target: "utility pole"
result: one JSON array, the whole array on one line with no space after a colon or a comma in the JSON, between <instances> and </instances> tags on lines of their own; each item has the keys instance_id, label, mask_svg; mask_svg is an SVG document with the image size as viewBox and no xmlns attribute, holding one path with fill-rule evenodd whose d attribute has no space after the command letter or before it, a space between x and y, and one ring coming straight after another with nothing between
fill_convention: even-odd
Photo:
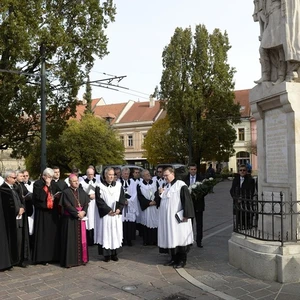
<instances>
[{"instance_id":1,"label":"utility pole","mask_svg":"<svg viewBox=\"0 0 300 300\"><path fill-rule=\"evenodd\" d=\"M41 50L41 174L42 174L47 165L46 143L46 104L45 85L46 78L45 65L45 49L43 44L42 43Z\"/></svg>"}]
</instances>

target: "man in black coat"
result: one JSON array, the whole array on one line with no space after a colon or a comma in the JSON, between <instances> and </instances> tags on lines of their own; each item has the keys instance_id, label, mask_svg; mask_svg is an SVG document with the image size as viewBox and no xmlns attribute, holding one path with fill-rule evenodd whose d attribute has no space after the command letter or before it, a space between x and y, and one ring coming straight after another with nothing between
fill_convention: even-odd
<instances>
[{"instance_id":1,"label":"man in black coat","mask_svg":"<svg viewBox=\"0 0 300 300\"><path fill-rule=\"evenodd\" d=\"M53 180L54 172L51 168L46 168L43 172L42 176L40 180L35 181L33 191L33 196L32 198L35 209L34 230L33 262L36 264L42 264L46 265L50 262L55 262L59 261L60 255L60 250L59 243L60 239L59 224L59 206L58 208L59 199L55 196L58 191L57 188Z\"/></svg>"},{"instance_id":2,"label":"man in black coat","mask_svg":"<svg viewBox=\"0 0 300 300\"><path fill-rule=\"evenodd\" d=\"M252 202L253 196L255 192L255 182L251 175L247 174L247 170L246 165L240 165L239 170L239 174L233 179L231 190L230 188L230 193L233 199L233 212L236 217L236 221L235 228L244 229L251 229L253 225L253 214L254 216L253 207L254 207Z\"/></svg>"},{"instance_id":3,"label":"man in black coat","mask_svg":"<svg viewBox=\"0 0 300 300\"><path fill-rule=\"evenodd\" d=\"M196 199L193 195L192 198L195 212L196 226L196 238L197 246L201 248L204 246L202 246L203 230L203 213L205 209L205 201L204 196L202 196ZM197 173L197 165L195 164L189 164L188 169L189 169L189 173L184 180L184 182L188 185L186 186L190 186L196 182L200 182L203 178L198 174Z\"/></svg>"},{"instance_id":4,"label":"man in black coat","mask_svg":"<svg viewBox=\"0 0 300 300\"><path fill-rule=\"evenodd\" d=\"M30 252L29 241L29 237L28 220L27 218L25 200L19 197L18 191L16 189L16 181L17 177L16 172L8 170L5 175L5 182L1 186L1 192L4 216L6 223L6 228L8 232L9 245L11 254L12 261L12 265L18 264L21 267L26 267L31 255Z\"/></svg>"},{"instance_id":5,"label":"man in black coat","mask_svg":"<svg viewBox=\"0 0 300 300\"><path fill-rule=\"evenodd\" d=\"M67 183L64 180L60 179L60 168L57 166L53 166L52 168L54 173L52 181L56 187L56 190L59 192L61 192L68 187Z\"/></svg>"},{"instance_id":6,"label":"man in black coat","mask_svg":"<svg viewBox=\"0 0 300 300\"><path fill-rule=\"evenodd\" d=\"M0 191L0 269L1 271L9 269L12 267L12 262L9 244L8 233L6 227L4 214L2 202L2 194ZM0 190L1 192L1 187Z\"/></svg>"}]
</instances>

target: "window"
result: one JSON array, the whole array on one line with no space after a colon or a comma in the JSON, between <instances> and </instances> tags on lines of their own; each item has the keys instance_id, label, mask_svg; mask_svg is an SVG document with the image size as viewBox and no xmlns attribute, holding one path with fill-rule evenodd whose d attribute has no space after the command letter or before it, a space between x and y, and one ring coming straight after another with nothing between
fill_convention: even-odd
<instances>
[{"instance_id":1,"label":"window","mask_svg":"<svg viewBox=\"0 0 300 300\"><path fill-rule=\"evenodd\" d=\"M243 128L238 128L238 140L240 141L244 141L245 139L245 129Z\"/></svg>"},{"instance_id":2,"label":"window","mask_svg":"<svg viewBox=\"0 0 300 300\"><path fill-rule=\"evenodd\" d=\"M133 145L133 136L132 135L128 135L128 147L132 147Z\"/></svg>"},{"instance_id":3,"label":"window","mask_svg":"<svg viewBox=\"0 0 300 300\"><path fill-rule=\"evenodd\" d=\"M120 140L123 146L124 146L124 136L120 136Z\"/></svg>"}]
</instances>

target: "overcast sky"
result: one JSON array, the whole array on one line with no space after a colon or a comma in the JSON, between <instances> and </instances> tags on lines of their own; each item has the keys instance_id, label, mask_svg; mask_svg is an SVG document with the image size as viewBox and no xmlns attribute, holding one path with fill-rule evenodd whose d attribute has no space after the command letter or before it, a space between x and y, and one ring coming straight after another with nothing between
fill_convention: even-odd
<instances>
[{"instance_id":1,"label":"overcast sky","mask_svg":"<svg viewBox=\"0 0 300 300\"><path fill-rule=\"evenodd\" d=\"M227 31L232 48L229 52L229 64L237 70L235 77L235 90L250 89L254 86L253 81L260 78L260 69L258 48L259 44L258 40L259 30L258 24L252 20L253 8L253 0L247 0L135 0L113 0L117 8L117 14L114 23L111 23L106 31L109 39L108 49L110 54L102 60L97 60L91 74L90 80L96 80L106 78L102 73L118 76L127 76L118 84L129 89L129 90L119 88L120 92L96 87L92 87L92 98L98 98L103 97L107 104L125 102L129 100L140 101L145 101L154 90L155 86L159 84L162 72L162 50L168 45L176 27L186 28L191 26L193 30L196 24L204 24L211 34L214 28L219 28L222 32ZM81 98L84 91L84 87L77 96Z\"/></svg>"}]
</instances>

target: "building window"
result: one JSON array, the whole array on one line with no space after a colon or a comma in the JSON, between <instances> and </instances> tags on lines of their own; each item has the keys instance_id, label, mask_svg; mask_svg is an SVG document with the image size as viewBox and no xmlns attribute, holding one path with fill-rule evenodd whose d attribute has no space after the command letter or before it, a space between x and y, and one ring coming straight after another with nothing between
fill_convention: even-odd
<instances>
[{"instance_id":1,"label":"building window","mask_svg":"<svg viewBox=\"0 0 300 300\"><path fill-rule=\"evenodd\" d=\"M120 140L123 146L124 146L124 136L120 136Z\"/></svg>"},{"instance_id":2,"label":"building window","mask_svg":"<svg viewBox=\"0 0 300 300\"><path fill-rule=\"evenodd\" d=\"M132 147L133 145L133 136L132 135L128 135L128 147Z\"/></svg>"},{"instance_id":3,"label":"building window","mask_svg":"<svg viewBox=\"0 0 300 300\"><path fill-rule=\"evenodd\" d=\"M238 128L238 137L239 141L244 141L245 139L245 129L243 128Z\"/></svg>"}]
</instances>

